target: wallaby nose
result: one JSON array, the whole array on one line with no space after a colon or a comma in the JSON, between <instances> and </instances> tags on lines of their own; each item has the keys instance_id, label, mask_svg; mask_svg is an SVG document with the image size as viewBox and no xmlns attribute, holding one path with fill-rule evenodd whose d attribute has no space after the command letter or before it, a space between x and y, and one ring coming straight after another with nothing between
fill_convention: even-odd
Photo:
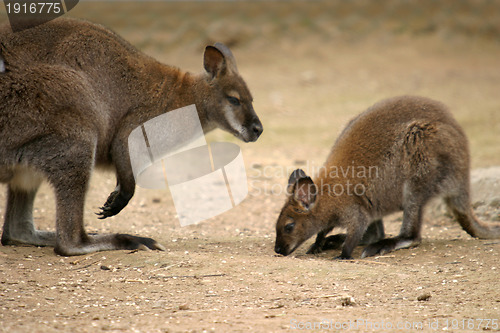
<instances>
[{"instance_id":1,"label":"wallaby nose","mask_svg":"<svg viewBox=\"0 0 500 333\"><path fill-rule=\"evenodd\" d=\"M280 254L286 256L287 254L285 248L287 247L278 246L280 245L276 244L274 249L277 254Z\"/></svg>"},{"instance_id":2,"label":"wallaby nose","mask_svg":"<svg viewBox=\"0 0 500 333\"><path fill-rule=\"evenodd\" d=\"M263 127L260 121L258 120L253 124L251 129L254 137L254 140L258 140L257 139L261 134L263 131Z\"/></svg>"}]
</instances>

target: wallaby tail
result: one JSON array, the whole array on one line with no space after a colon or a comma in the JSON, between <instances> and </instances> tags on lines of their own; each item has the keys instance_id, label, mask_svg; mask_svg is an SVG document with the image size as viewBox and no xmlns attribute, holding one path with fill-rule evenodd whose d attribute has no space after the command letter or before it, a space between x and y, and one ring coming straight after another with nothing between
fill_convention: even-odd
<instances>
[{"instance_id":1,"label":"wallaby tail","mask_svg":"<svg viewBox=\"0 0 500 333\"><path fill-rule=\"evenodd\" d=\"M464 230L473 237L484 239L495 239L500 238L500 223L487 223L480 220L476 217L470 205L468 197L466 201L459 197L445 198L446 203L457 220Z\"/></svg>"}]
</instances>

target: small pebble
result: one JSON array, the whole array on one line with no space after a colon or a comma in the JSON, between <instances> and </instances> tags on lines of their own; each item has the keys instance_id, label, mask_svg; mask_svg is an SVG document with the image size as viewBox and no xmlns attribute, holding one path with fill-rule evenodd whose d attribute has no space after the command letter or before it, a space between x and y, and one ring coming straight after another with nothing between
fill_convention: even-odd
<instances>
[{"instance_id":1,"label":"small pebble","mask_svg":"<svg viewBox=\"0 0 500 333\"><path fill-rule=\"evenodd\" d=\"M420 301L428 301L431 297L432 296L428 293L425 293L417 297L417 300Z\"/></svg>"}]
</instances>

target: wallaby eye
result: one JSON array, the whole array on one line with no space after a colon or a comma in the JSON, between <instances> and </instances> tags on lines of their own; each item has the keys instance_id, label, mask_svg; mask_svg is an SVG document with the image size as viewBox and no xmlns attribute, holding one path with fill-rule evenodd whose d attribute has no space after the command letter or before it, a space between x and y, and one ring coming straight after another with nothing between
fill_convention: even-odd
<instances>
[{"instance_id":1,"label":"wallaby eye","mask_svg":"<svg viewBox=\"0 0 500 333\"><path fill-rule=\"evenodd\" d=\"M287 233L291 233L293 230L295 226L295 222L291 222L291 223L286 224L284 228L285 232Z\"/></svg>"},{"instance_id":2,"label":"wallaby eye","mask_svg":"<svg viewBox=\"0 0 500 333\"><path fill-rule=\"evenodd\" d=\"M231 104L235 106L237 106L241 105L241 103L239 99L235 97L229 96L227 96L227 99L230 103Z\"/></svg>"}]
</instances>

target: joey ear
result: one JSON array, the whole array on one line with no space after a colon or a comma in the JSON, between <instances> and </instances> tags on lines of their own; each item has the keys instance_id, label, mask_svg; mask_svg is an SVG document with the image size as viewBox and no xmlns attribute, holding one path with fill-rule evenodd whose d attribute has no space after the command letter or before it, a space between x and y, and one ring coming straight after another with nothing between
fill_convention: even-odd
<instances>
[{"instance_id":1,"label":"joey ear","mask_svg":"<svg viewBox=\"0 0 500 333\"><path fill-rule=\"evenodd\" d=\"M295 184L299 179L308 177L305 172L301 169L295 169L290 175L288 182L287 191L289 194L293 193L294 186Z\"/></svg>"},{"instance_id":2,"label":"joey ear","mask_svg":"<svg viewBox=\"0 0 500 333\"><path fill-rule=\"evenodd\" d=\"M206 71L210 74L212 79L221 73L226 69L226 63L225 58L222 52L215 47L211 46L207 46L205 50L204 57L204 67Z\"/></svg>"},{"instance_id":3,"label":"joey ear","mask_svg":"<svg viewBox=\"0 0 500 333\"><path fill-rule=\"evenodd\" d=\"M311 178L307 176L298 180L295 184L293 192L293 199L303 210L308 211L313 208L313 207L316 202L318 190L316 186Z\"/></svg>"}]
</instances>

